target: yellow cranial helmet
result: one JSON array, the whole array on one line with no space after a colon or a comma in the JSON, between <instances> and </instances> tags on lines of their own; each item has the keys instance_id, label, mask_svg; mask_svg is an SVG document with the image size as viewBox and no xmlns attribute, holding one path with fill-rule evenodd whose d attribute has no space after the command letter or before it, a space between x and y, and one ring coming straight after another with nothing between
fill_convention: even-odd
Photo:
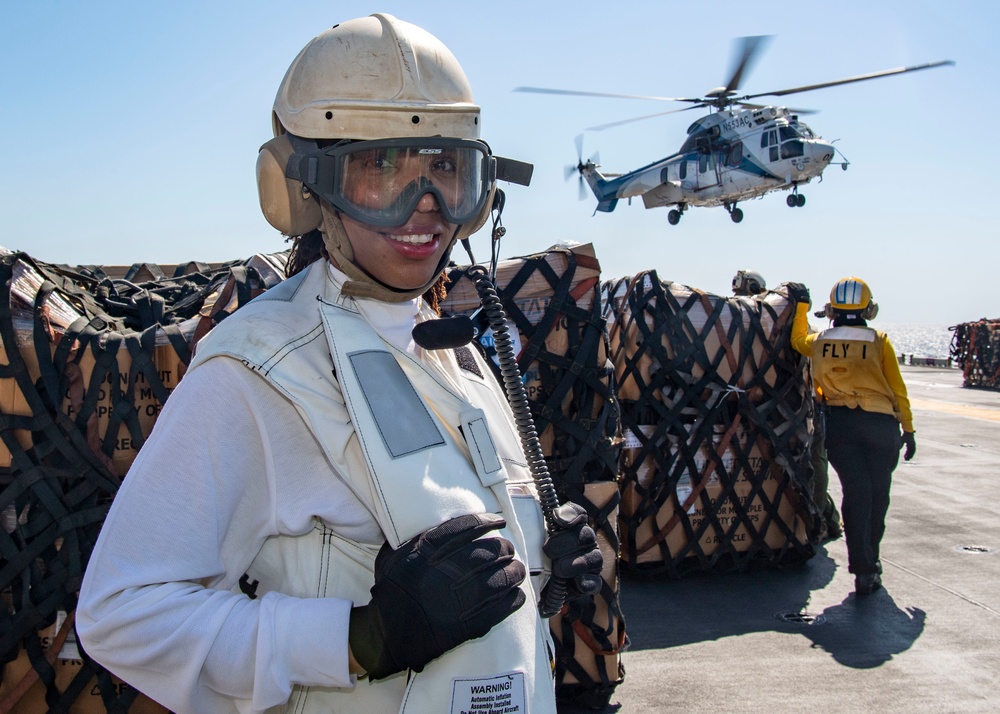
<instances>
[{"instance_id":1,"label":"yellow cranial helmet","mask_svg":"<svg viewBox=\"0 0 1000 714\"><path fill-rule=\"evenodd\" d=\"M847 310L860 310L866 308L872 299L871 290L865 282L859 278L851 276L840 280L833 287L830 294L830 304L834 309Z\"/></svg>"},{"instance_id":2,"label":"yellow cranial helmet","mask_svg":"<svg viewBox=\"0 0 1000 714\"><path fill-rule=\"evenodd\" d=\"M859 278L853 276L849 276L838 281L831 290L829 306L831 310L861 312L861 317L866 320L872 319L877 315L878 305L873 301L871 291L866 282Z\"/></svg>"}]
</instances>

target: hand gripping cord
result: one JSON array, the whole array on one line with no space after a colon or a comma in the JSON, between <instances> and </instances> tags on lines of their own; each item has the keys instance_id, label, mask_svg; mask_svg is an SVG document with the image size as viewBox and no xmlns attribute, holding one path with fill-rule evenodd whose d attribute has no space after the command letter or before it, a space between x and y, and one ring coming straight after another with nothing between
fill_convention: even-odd
<instances>
[{"instance_id":1,"label":"hand gripping cord","mask_svg":"<svg viewBox=\"0 0 1000 714\"><path fill-rule=\"evenodd\" d=\"M475 286L487 320L493 332L494 343L504 386L515 421L522 448L538 493L548 532L552 533L559 528L552 514L559 504L555 488L543 455L514 351L505 311L487 270L482 265L473 265L465 272ZM560 611L566 595L566 584L563 579L553 576L547 586L545 599L540 605L540 613L543 618L551 617Z\"/></svg>"}]
</instances>

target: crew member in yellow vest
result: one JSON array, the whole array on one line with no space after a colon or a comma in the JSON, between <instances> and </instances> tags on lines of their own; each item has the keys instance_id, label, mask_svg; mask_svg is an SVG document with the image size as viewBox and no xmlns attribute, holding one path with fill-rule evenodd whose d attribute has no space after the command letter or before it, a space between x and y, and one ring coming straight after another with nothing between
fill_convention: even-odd
<instances>
[{"instance_id":1,"label":"crew member in yellow vest","mask_svg":"<svg viewBox=\"0 0 1000 714\"><path fill-rule=\"evenodd\" d=\"M481 709L530 714L555 714L552 641L536 604L565 589L567 599L594 594L601 586L602 557L585 510L573 503L555 507L545 520L510 407L482 355L455 336L436 312L451 251L503 208L496 180L511 174L480 138L480 114L463 70L447 47L423 29L382 13L338 24L307 43L288 69L273 104L273 138L261 147L256 169L261 207L269 223L294 241L286 280L225 319L198 343L195 356L115 498L86 571L77 612L78 633L88 654L127 682L179 714L290 711L436 714Z\"/></svg>"},{"instance_id":2,"label":"crew member in yellow vest","mask_svg":"<svg viewBox=\"0 0 1000 714\"><path fill-rule=\"evenodd\" d=\"M808 317L810 297L805 285L789 283L790 296L798 302L792 329L792 346L799 352L811 358L814 382L825 413L827 455L841 481L843 493L842 512L850 572L855 575L855 592L866 596L881 587L880 543L885 531L885 518L888 508L892 473L898 463L899 451L905 445L904 460L911 460L916 450L912 414L894 350L885 333L869 327L867 323L876 316L878 309L867 283L856 277L846 277L834 285L823 313L832 321L832 327L817 333L809 334Z\"/></svg>"}]
</instances>

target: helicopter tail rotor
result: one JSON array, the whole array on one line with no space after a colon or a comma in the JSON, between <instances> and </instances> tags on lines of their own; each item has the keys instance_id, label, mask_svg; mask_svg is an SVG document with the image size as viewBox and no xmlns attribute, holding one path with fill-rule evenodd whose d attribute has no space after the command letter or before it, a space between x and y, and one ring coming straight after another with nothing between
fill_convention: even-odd
<instances>
[{"instance_id":1,"label":"helicopter tail rotor","mask_svg":"<svg viewBox=\"0 0 1000 714\"><path fill-rule=\"evenodd\" d=\"M584 172L588 165L599 165L599 154L593 154L590 159L585 162L583 158L583 134L579 134L574 139L578 161L575 165L567 165L565 168L565 180L567 181L576 173L578 177L578 194L579 200L583 200L587 198L587 190L584 177Z\"/></svg>"}]
</instances>

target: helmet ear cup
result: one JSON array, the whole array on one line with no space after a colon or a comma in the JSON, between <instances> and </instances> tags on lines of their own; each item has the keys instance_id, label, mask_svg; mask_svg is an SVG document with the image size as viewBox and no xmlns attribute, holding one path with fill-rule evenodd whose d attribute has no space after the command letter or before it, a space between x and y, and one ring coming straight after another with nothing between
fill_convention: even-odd
<instances>
[{"instance_id":1,"label":"helmet ear cup","mask_svg":"<svg viewBox=\"0 0 1000 714\"><path fill-rule=\"evenodd\" d=\"M824 318L825 317L832 320L834 316L834 312L831 303L827 302L824 306L823 311Z\"/></svg>"},{"instance_id":2,"label":"helmet ear cup","mask_svg":"<svg viewBox=\"0 0 1000 714\"><path fill-rule=\"evenodd\" d=\"M297 237L321 226L322 216L318 201L298 180L290 179L284 173L294 151L287 134L283 134L267 142L261 147L256 164L256 175L260 207L268 223L285 235Z\"/></svg>"},{"instance_id":3,"label":"helmet ear cup","mask_svg":"<svg viewBox=\"0 0 1000 714\"><path fill-rule=\"evenodd\" d=\"M868 321L873 320L877 316L878 312L878 304L874 300L870 300L868 305L862 313L862 319Z\"/></svg>"}]
</instances>

